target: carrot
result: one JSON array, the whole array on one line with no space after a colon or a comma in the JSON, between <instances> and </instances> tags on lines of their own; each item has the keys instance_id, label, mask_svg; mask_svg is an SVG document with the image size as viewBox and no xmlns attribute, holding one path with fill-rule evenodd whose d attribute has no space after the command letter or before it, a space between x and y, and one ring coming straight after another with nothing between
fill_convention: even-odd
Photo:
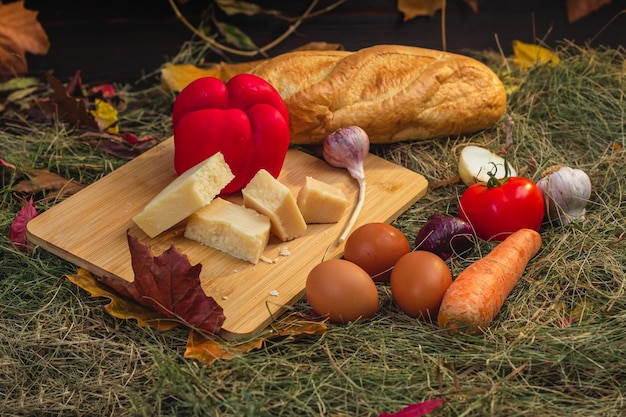
<instances>
[{"instance_id":1,"label":"carrot","mask_svg":"<svg viewBox=\"0 0 626 417\"><path fill-rule=\"evenodd\" d=\"M536 255L541 247L542 240L539 233L530 229L521 229L508 237L493 248L491 252L462 271L445 292L438 315L438 323L440 328L449 330L453 332L465 332L469 334L477 334L491 323L501 308L505 300L519 280L530 259Z\"/></svg>"}]
</instances>

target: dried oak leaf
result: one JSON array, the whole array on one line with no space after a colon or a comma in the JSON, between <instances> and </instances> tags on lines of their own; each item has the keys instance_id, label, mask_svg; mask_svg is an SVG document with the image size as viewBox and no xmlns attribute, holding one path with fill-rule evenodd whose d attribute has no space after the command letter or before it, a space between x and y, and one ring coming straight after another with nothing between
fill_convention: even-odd
<instances>
[{"instance_id":1,"label":"dried oak leaf","mask_svg":"<svg viewBox=\"0 0 626 417\"><path fill-rule=\"evenodd\" d=\"M397 8L404 16L404 22L408 21L420 16L424 16L433 17L437 12L443 8L444 0L398 0L397 4ZM464 0L464 2L468 4L475 14L478 9L478 0Z\"/></svg>"},{"instance_id":2,"label":"dried oak leaf","mask_svg":"<svg viewBox=\"0 0 626 417\"><path fill-rule=\"evenodd\" d=\"M239 343L227 342L202 335L197 332L190 332L184 357L198 360L208 365L213 364L217 359L225 360L229 360L255 349L261 348L265 341L285 337L294 337L306 335L322 335L327 329L324 321L312 320L299 313L294 313L282 317L271 325L271 330L264 333L259 337Z\"/></svg>"},{"instance_id":3,"label":"dried oak leaf","mask_svg":"<svg viewBox=\"0 0 626 417\"><path fill-rule=\"evenodd\" d=\"M41 101L40 104L48 114L56 114L58 119L74 126L81 126L97 130L99 128L96 119L89 111L84 98L78 97L73 97L63 83L51 74L47 73L47 80L53 90L47 101Z\"/></svg>"},{"instance_id":4,"label":"dried oak leaf","mask_svg":"<svg viewBox=\"0 0 626 417\"><path fill-rule=\"evenodd\" d=\"M0 75L6 72L7 78L26 73L28 68L25 52L44 55L49 51L50 43L47 35L37 19L38 11L24 9L24 1L17 1L4 4L0 2Z\"/></svg>"},{"instance_id":5,"label":"dried oak leaf","mask_svg":"<svg viewBox=\"0 0 626 417\"><path fill-rule=\"evenodd\" d=\"M127 233L128 243L131 255L132 268L134 273L134 280L129 282L120 278L103 276L98 278L100 282L117 292L123 297L133 300L143 306L157 311L166 317L177 320L191 328L202 332L215 333L219 332L225 319L222 309L212 297L206 295L202 288L199 276L203 265L199 264L191 266L187 256L177 251L173 245L159 256L154 256L149 246Z\"/></svg>"}]
</instances>

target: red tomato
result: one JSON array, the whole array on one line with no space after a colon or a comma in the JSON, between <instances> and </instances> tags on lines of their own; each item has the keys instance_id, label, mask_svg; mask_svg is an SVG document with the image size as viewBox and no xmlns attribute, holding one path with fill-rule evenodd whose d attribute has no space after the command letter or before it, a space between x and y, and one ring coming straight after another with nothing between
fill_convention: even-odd
<instances>
[{"instance_id":1,"label":"red tomato","mask_svg":"<svg viewBox=\"0 0 626 417\"><path fill-rule=\"evenodd\" d=\"M501 241L514 232L525 227L538 231L542 224L545 210L544 198L540 189L532 180L522 177L509 177L502 180L496 180L485 183L472 184L461 196L459 202L459 214L462 219L470 223L479 238L492 241Z\"/></svg>"}]
</instances>

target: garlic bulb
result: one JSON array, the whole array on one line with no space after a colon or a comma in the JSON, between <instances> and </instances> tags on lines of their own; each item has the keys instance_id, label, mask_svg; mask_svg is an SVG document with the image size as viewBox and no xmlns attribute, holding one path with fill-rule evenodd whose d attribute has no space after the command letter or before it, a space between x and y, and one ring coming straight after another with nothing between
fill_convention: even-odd
<instances>
[{"instance_id":1,"label":"garlic bulb","mask_svg":"<svg viewBox=\"0 0 626 417\"><path fill-rule=\"evenodd\" d=\"M584 219L585 212L591 193L591 183L587 174L582 170L573 168L566 166L553 166L544 171L543 176L537 183L538 187L542 190L546 203L546 213L549 220L558 225L565 226L571 222Z\"/></svg>"}]
</instances>

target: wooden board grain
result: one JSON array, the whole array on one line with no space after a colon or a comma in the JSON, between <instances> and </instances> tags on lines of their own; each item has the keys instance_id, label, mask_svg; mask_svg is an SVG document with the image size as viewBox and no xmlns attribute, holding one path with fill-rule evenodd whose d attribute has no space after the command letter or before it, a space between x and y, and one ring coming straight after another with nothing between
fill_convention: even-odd
<instances>
[{"instance_id":1,"label":"wooden board grain","mask_svg":"<svg viewBox=\"0 0 626 417\"><path fill-rule=\"evenodd\" d=\"M127 232L150 245L154 254L158 255L173 245L188 257L192 265L202 263L201 280L204 291L222 306L226 318L221 334L226 339L236 339L249 337L259 332L304 295L306 278L311 268L324 259L342 256L343 246L335 244L350 214L349 209L337 224L309 224L305 235L288 242L282 242L272 236L263 256L276 261L272 263L262 261L255 265L183 238L184 222L152 239L148 238L132 221L132 217L144 207L153 197L176 177L173 167L173 139L169 138L159 145L31 220L26 228L29 241L99 276L114 276L130 281L134 279L127 240ZM364 207L355 227L368 222L392 222L427 192L427 181L422 175L370 154L365 162L367 189ZM345 169L333 168L321 159L295 149L290 149L279 179L296 195L308 176L340 186L352 202L357 200L358 186ZM242 203L241 194L237 193L226 197L231 201ZM287 256L279 254L284 247L290 252Z\"/></svg>"}]
</instances>

